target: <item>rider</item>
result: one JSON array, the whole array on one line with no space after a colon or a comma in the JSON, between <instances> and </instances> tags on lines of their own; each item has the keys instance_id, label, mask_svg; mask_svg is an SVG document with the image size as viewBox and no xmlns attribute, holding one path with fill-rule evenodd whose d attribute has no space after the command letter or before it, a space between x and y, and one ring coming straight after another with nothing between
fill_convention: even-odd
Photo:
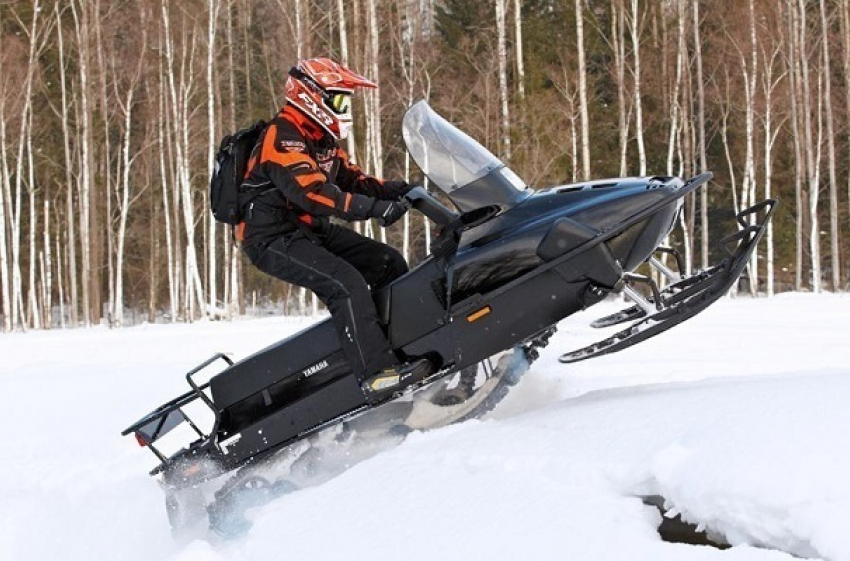
<instances>
[{"instance_id":1,"label":"rider","mask_svg":"<svg viewBox=\"0 0 850 561\"><path fill-rule=\"evenodd\" d=\"M289 73L285 87L286 104L266 128L252 153L242 191L245 220L236 230L245 253L256 267L274 277L312 290L329 309L344 351L368 400L376 401L429 375L432 365L425 358L402 363L395 354L379 323L370 289L380 289L409 270L404 259L397 250L329 221L334 216L347 221L375 219L386 228L405 214L410 206L401 198L412 188L404 181L384 181L367 175L352 162L337 141L346 138L352 124L350 100L356 88L377 88L376 84L327 58L302 59Z\"/></svg>"}]
</instances>

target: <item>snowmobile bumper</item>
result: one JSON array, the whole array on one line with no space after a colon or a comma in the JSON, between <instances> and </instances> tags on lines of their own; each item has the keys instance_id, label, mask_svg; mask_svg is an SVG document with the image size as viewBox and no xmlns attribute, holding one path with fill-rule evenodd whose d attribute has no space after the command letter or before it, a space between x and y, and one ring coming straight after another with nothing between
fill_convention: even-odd
<instances>
[{"instance_id":1,"label":"snowmobile bumper","mask_svg":"<svg viewBox=\"0 0 850 561\"><path fill-rule=\"evenodd\" d=\"M192 390L162 405L129 427L122 431L122 437L133 433L139 445L147 448L162 462L151 471L152 476L164 471L202 449L207 450L215 447L212 436L216 434L221 415L207 394L210 383L197 384L193 377L217 362L224 361L229 368L234 362L224 354L219 353L190 370L186 375L186 379ZM187 428L197 439L187 448L182 449L170 456L162 452L155 443L179 427ZM203 431L201 423L192 419L186 408L203 403L202 409L209 409L213 416L213 425L207 432ZM192 475L205 480L209 475L197 473L198 468L194 466Z\"/></svg>"},{"instance_id":2,"label":"snowmobile bumper","mask_svg":"<svg viewBox=\"0 0 850 561\"><path fill-rule=\"evenodd\" d=\"M768 199L741 211L736 216L739 230L721 239L718 244L726 256L720 264L686 277L682 274L680 279L661 291L650 278L637 275L624 275L622 288L628 297L637 303L633 306L611 315L599 319L592 323L592 327L605 327L636 320L627 328L601 341L577 350L563 354L559 360L564 363L571 363L619 351L657 335L693 317L721 298L739 278L750 259L774 214L778 201L774 199ZM648 262L672 280L676 275L651 256ZM646 299L631 286L637 283L647 284L653 294Z\"/></svg>"}]
</instances>

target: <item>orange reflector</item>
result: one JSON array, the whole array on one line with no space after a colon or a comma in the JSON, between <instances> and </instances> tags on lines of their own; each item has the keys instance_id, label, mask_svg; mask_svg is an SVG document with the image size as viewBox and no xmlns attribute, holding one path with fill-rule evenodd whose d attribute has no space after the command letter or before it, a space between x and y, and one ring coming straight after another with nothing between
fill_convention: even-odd
<instances>
[{"instance_id":1,"label":"orange reflector","mask_svg":"<svg viewBox=\"0 0 850 561\"><path fill-rule=\"evenodd\" d=\"M148 444L146 442L140 433L136 432L135 437L137 441L140 446L144 447Z\"/></svg>"},{"instance_id":2,"label":"orange reflector","mask_svg":"<svg viewBox=\"0 0 850 561\"><path fill-rule=\"evenodd\" d=\"M486 306L467 316L467 321L471 323L478 320L487 315L491 312L490 306Z\"/></svg>"}]
</instances>

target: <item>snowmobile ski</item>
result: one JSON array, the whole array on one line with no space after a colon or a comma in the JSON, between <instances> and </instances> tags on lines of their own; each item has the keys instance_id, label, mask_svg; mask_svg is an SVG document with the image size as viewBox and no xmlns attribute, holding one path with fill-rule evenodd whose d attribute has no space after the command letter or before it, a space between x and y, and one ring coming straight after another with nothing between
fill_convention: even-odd
<instances>
[{"instance_id":1,"label":"snowmobile ski","mask_svg":"<svg viewBox=\"0 0 850 561\"><path fill-rule=\"evenodd\" d=\"M605 317L592 323L592 327L607 327L635 319L642 318L625 329L601 341L562 355L559 360L564 363L571 363L619 351L657 335L693 317L722 297L737 280L746 266L776 208L777 201L772 199L761 202L738 213L735 218L742 229L720 240L719 244L727 257L718 265L684 278L660 291L646 276L638 279L652 284L654 297L644 298L634 290L628 292L627 297L637 301L635 305L622 311ZM748 218L763 211L762 221L752 224L747 222Z\"/></svg>"}]
</instances>

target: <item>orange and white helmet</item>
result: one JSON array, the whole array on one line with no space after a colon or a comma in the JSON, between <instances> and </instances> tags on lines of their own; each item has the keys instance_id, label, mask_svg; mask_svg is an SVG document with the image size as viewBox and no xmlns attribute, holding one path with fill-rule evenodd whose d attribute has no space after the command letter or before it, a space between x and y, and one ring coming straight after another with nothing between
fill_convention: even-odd
<instances>
[{"instance_id":1,"label":"orange and white helmet","mask_svg":"<svg viewBox=\"0 0 850 561\"><path fill-rule=\"evenodd\" d=\"M285 88L285 95L287 102L293 105L337 139L343 139L347 137L352 124L351 107L351 96L357 87L377 88L377 84L339 64L328 58L314 58L300 61L297 66L290 69Z\"/></svg>"}]
</instances>

